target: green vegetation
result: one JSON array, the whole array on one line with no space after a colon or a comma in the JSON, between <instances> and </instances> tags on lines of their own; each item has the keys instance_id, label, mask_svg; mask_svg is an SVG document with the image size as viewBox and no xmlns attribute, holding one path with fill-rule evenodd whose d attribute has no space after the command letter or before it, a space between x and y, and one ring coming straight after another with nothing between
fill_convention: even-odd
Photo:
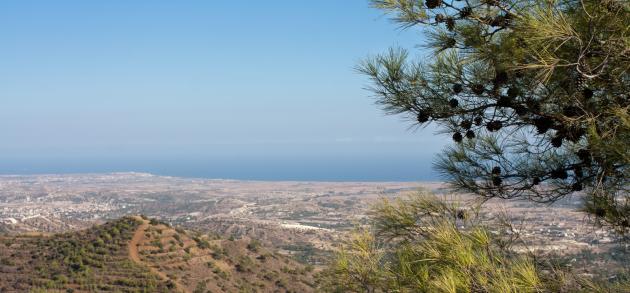
<instances>
[{"instance_id":1,"label":"green vegetation","mask_svg":"<svg viewBox=\"0 0 630 293\"><path fill-rule=\"evenodd\" d=\"M207 282L205 281L200 281L195 288L196 289L192 292L195 293L205 293L207 289Z\"/></svg>"},{"instance_id":2,"label":"green vegetation","mask_svg":"<svg viewBox=\"0 0 630 293\"><path fill-rule=\"evenodd\" d=\"M145 268L137 265L129 260L127 245L133 234L139 225L138 221L132 218L124 218L80 232L72 232L45 237L19 238L3 240L7 244L6 249L0 250L0 259L5 260L10 256L12 261L8 262L2 262L3 272L0 276L0 291L35 292L39 290L47 292L51 290L82 291L141 292L167 292L165 285L158 277L152 274Z\"/></svg>"},{"instance_id":3,"label":"green vegetation","mask_svg":"<svg viewBox=\"0 0 630 293\"><path fill-rule=\"evenodd\" d=\"M230 241L213 235L209 236L184 230L171 228L160 222L140 218L127 217L85 230L47 236L0 236L0 292L217 292L274 292L279 289L283 292L312 292L314 285L312 270L283 256L269 252L259 241L242 239Z\"/></svg>"},{"instance_id":4,"label":"green vegetation","mask_svg":"<svg viewBox=\"0 0 630 293\"><path fill-rule=\"evenodd\" d=\"M447 203L428 193L419 193L406 199L401 199L394 203L384 200L373 209L371 228L358 230L350 240L345 243L332 264L322 275L319 286L321 290L328 292L612 292L630 289L630 282L609 285L599 284L573 275L565 268L524 255L515 254L509 249L513 242L509 238L491 234L490 229L479 220L476 207L462 207L455 203Z\"/></svg>"},{"instance_id":5,"label":"green vegetation","mask_svg":"<svg viewBox=\"0 0 630 293\"><path fill-rule=\"evenodd\" d=\"M485 198L525 198L538 202L552 202L577 192L584 194L582 210L598 223L624 235L630 232L630 201L628 176L630 171L630 66L630 38L628 34L630 19L630 2L615 0L497 0L456 1L452 0L371 0L373 6L393 15L393 20L406 28L422 26L426 36L421 46L430 50L425 61L412 61L405 49L392 49L386 54L367 59L357 68L371 79L378 104L389 114L403 114L419 127L434 122L442 133L450 134L455 144L444 151L434 166L448 179L452 190L473 193ZM441 200L429 194L421 193L411 198L393 203L384 201L374 208L369 227L360 229L341 248L330 267L321 274L319 289L330 292L629 292L630 286L627 276L619 276L610 282L580 277L560 258L538 258L534 255L516 253L511 248L516 238L491 233L498 223L482 223L478 216L478 207L462 207ZM570 261L588 265L583 261L593 256L586 254Z\"/></svg>"},{"instance_id":6,"label":"green vegetation","mask_svg":"<svg viewBox=\"0 0 630 293\"><path fill-rule=\"evenodd\" d=\"M284 250L289 251L293 257L295 259L302 263L316 264L327 263L328 259L332 256L330 251L316 248L313 244L309 243L295 242L296 243L279 246Z\"/></svg>"},{"instance_id":7,"label":"green vegetation","mask_svg":"<svg viewBox=\"0 0 630 293\"><path fill-rule=\"evenodd\" d=\"M193 237L193 239L200 249L208 249L210 248L210 244L208 241L208 240L201 238L197 236Z\"/></svg>"},{"instance_id":8,"label":"green vegetation","mask_svg":"<svg viewBox=\"0 0 630 293\"><path fill-rule=\"evenodd\" d=\"M260 241L256 240L257 239L252 239L247 245L247 249L253 252L258 252L259 249L261 245Z\"/></svg>"},{"instance_id":9,"label":"green vegetation","mask_svg":"<svg viewBox=\"0 0 630 293\"><path fill-rule=\"evenodd\" d=\"M630 95L630 38L627 33L630 20L630 2L622 0L484 0L464 1L442 0L371 0L374 6L392 14L394 20L406 28L419 26L425 28L425 37L420 46L430 49L429 57L419 62L411 61L406 50L393 48L389 53L366 60L358 69L373 80L372 90L387 113L405 115L417 125L436 124L442 132L451 135L456 144L444 151L436 165L456 190L475 193L484 197L525 198L540 202L550 202L579 191L586 192L583 209L599 223L609 226L622 234L630 231L630 197L628 192L630 165Z\"/></svg>"}]
</instances>

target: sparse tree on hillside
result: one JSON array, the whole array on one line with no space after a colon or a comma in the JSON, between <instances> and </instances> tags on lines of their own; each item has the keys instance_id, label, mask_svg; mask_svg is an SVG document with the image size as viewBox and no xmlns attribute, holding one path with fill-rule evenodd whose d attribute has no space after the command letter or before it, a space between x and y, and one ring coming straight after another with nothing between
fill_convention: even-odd
<instances>
[{"instance_id":1,"label":"sparse tree on hillside","mask_svg":"<svg viewBox=\"0 0 630 293\"><path fill-rule=\"evenodd\" d=\"M442 172L455 189L491 198L527 198L539 202L551 202L575 192L586 193L583 210L599 222L623 233L630 229L629 165L630 153L630 1L619 0L372 0L373 5L392 14L394 20L406 28L422 28L426 37L420 45L430 49L430 54L422 61L412 61L404 49L392 49L389 53L366 60L358 69L372 79L372 90L387 113L404 115L418 125L433 123L456 142L445 150L436 163L437 169Z\"/></svg>"}]
</instances>

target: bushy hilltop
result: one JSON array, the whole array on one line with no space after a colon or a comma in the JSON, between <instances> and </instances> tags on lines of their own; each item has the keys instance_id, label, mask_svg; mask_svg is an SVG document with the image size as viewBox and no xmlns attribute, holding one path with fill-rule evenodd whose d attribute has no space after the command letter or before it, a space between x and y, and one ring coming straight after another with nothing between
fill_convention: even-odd
<instances>
[{"instance_id":1,"label":"bushy hilltop","mask_svg":"<svg viewBox=\"0 0 630 293\"><path fill-rule=\"evenodd\" d=\"M256 240L245 238L236 240L232 239L222 239L215 235L204 235L179 229L175 229L154 219L142 225L146 227L140 240L136 242L132 240L132 244L138 248L140 262L146 264L150 269L174 282L175 286L183 291L190 292L312 292L314 285L311 268L300 264L295 261L271 251L263 246Z\"/></svg>"},{"instance_id":2,"label":"bushy hilltop","mask_svg":"<svg viewBox=\"0 0 630 293\"><path fill-rule=\"evenodd\" d=\"M166 283L150 273L148 269L136 264L129 259L127 245L140 224L138 220L131 218L126 218L78 232L59 234L47 236L41 235L29 235L5 237L0 242L0 292L25 292L32 291L39 292L125 291L129 292L146 290L156 292L167 291Z\"/></svg>"},{"instance_id":3,"label":"bushy hilltop","mask_svg":"<svg viewBox=\"0 0 630 293\"><path fill-rule=\"evenodd\" d=\"M84 230L68 233L48 235L37 234L0 237L0 292L240 292L312 292L314 284L311 269L261 246L256 240L248 239L233 240L176 229L160 222L142 217L126 217Z\"/></svg>"}]
</instances>

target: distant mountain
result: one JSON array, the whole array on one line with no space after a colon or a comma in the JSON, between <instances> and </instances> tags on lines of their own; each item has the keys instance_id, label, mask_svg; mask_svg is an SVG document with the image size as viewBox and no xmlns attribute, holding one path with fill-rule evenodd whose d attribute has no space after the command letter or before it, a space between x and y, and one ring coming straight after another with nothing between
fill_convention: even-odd
<instances>
[{"instance_id":1,"label":"distant mountain","mask_svg":"<svg viewBox=\"0 0 630 293\"><path fill-rule=\"evenodd\" d=\"M237 240L222 239L214 235L204 235L171 227L156 220L139 217L126 217L84 230L60 234L29 234L0 236L0 292L202 292L312 292L314 286L312 269L263 247L258 241L246 238Z\"/></svg>"}]
</instances>

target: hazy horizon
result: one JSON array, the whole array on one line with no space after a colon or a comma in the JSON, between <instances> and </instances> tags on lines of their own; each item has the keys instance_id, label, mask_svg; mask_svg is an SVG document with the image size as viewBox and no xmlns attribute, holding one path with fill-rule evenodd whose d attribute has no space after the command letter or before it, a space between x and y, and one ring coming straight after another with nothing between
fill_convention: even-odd
<instances>
[{"instance_id":1,"label":"hazy horizon","mask_svg":"<svg viewBox=\"0 0 630 293\"><path fill-rule=\"evenodd\" d=\"M129 172L148 173L156 175L192 178L248 180L277 181L329 181L333 182L354 181L376 182L383 181L417 182L430 181L439 181L440 177L430 169L430 163L433 158L425 158L419 157L412 160L401 158L397 160L374 160L359 162L350 159L340 160L313 160L287 161L258 159L244 160L233 160L229 159L219 160L192 158L185 160L178 158L165 158L140 160L135 158L123 159L115 161L90 161L70 159L59 159L58 161L35 159L31 161L17 160L13 162L5 161L0 171L0 175L38 175L57 174L61 175L87 173L102 173Z\"/></svg>"}]
</instances>

